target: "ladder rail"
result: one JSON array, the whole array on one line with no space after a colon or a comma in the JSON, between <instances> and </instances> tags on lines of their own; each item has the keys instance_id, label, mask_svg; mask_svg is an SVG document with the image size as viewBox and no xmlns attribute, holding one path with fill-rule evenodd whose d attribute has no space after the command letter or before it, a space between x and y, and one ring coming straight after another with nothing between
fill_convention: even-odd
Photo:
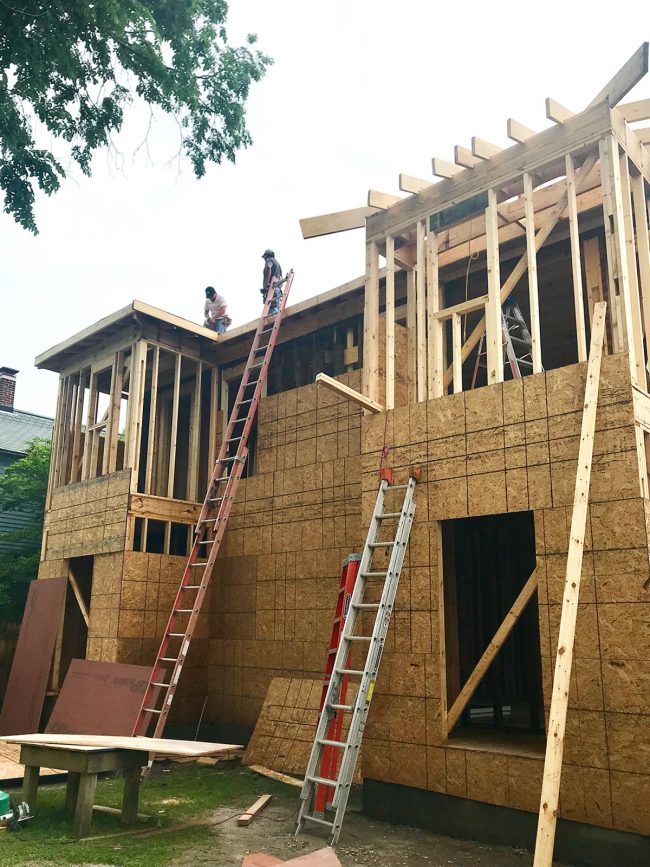
<instances>
[{"instance_id":1,"label":"ladder rail","mask_svg":"<svg viewBox=\"0 0 650 867\"><path fill-rule=\"evenodd\" d=\"M161 737L169 713L198 619L210 582L237 489L248 455L248 439L255 417L273 351L275 347L294 273L292 268L280 283L269 287L235 402L206 493L195 530L195 536L148 682L133 733L141 735L147 732L155 715L154 737ZM278 285L287 285L282 294L277 313L268 313ZM261 365L252 364L261 348L265 349ZM209 548L206 561L198 560L203 548L209 542ZM180 645L176 655L170 649L170 642L180 639ZM252 399L244 401L244 393L250 386L254 387ZM193 603L187 602L184 593L196 591ZM178 618L190 614L184 627L178 626ZM260 348L261 334L269 334L268 342ZM237 424L244 425L238 437L233 436ZM207 539L208 527L213 523L213 539ZM238 442L233 456L228 453L232 442ZM251 378L252 369L259 370L256 380ZM270 315L274 317L272 328L267 327ZM196 577L196 569L202 569L200 577ZM245 413L240 416L242 406L246 407ZM216 510L212 504L219 502L219 506ZM164 667L163 663L170 663L172 667Z\"/></svg>"}]
</instances>

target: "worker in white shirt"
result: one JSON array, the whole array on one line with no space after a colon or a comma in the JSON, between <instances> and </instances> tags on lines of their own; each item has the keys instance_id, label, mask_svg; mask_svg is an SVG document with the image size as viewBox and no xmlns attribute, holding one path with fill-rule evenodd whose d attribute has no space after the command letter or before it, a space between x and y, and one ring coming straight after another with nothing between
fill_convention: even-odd
<instances>
[{"instance_id":1,"label":"worker in white shirt","mask_svg":"<svg viewBox=\"0 0 650 867\"><path fill-rule=\"evenodd\" d=\"M205 320L204 326L221 334L225 333L229 321L225 299L217 293L213 287L209 286L205 290L206 297L204 311Z\"/></svg>"}]
</instances>

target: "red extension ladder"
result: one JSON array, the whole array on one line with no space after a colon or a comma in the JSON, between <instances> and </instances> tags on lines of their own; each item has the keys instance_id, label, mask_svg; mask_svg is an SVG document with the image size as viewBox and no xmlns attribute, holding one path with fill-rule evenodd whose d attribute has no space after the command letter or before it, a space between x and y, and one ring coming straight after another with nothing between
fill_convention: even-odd
<instances>
[{"instance_id":1,"label":"red extension ladder","mask_svg":"<svg viewBox=\"0 0 650 867\"><path fill-rule=\"evenodd\" d=\"M322 713L344 624L349 611L349 607L361 559L361 554L351 554L344 561L341 574L331 638L327 656L319 713ZM339 754L336 748L324 746L319 774L321 778L336 780ZM324 814L326 805L332 801L335 790L324 785L318 785L315 797L315 811ZM327 741L337 742L341 740L343 721L343 712L338 710L331 719L327 733ZM340 701L345 705L349 677L345 676L342 683ZM349 667L349 655L345 667Z\"/></svg>"},{"instance_id":2,"label":"red extension ladder","mask_svg":"<svg viewBox=\"0 0 650 867\"><path fill-rule=\"evenodd\" d=\"M195 538L153 667L133 734L145 736L154 722L152 737L161 737L187 655L200 610L211 579L213 570L248 453L247 443L268 371L294 275L291 269L283 280L269 288L226 432L195 530ZM276 290L285 284L277 313L269 314Z\"/></svg>"}]
</instances>

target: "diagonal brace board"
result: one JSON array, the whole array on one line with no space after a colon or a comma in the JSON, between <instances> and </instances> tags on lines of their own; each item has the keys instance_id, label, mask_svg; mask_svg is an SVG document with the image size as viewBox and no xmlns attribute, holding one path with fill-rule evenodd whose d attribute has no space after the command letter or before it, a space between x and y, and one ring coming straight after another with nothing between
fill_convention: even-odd
<instances>
[{"instance_id":1,"label":"diagonal brace board","mask_svg":"<svg viewBox=\"0 0 650 867\"><path fill-rule=\"evenodd\" d=\"M537 252L547 239L561 218L567 206L569 194L565 191L556 204L548 213L546 218L535 235L535 248ZM502 286L500 295L502 305L528 268L528 256L526 252L520 259ZM486 320L483 316L463 345L461 357L463 363L477 345L486 329ZM581 191L590 173L598 161L598 152L593 152L587 156L576 178L575 187L577 195ZM453 369L451 365L445 372L444 381L444 387L448 386L453 377Z\"/></svg>"},{"instance_id":2,"label":"diagonal brace board","mask_svg":"<svg viewBox=\"0 0 650 867\"><path fill-rule=\"evenodd\" d=\"M591 471L605 322L606 301L595 304L584 401L581 432L562 610L559 631L550 713L534 862L534 867L551 867L558 810L566 720L580 588Z\"/></svg>"},{"instance_id":3,"label":"diagonal brace board","mask_svg":"<svg viewBox=\"0 0 650 867\"><path fill-rule=\"evenodd\" d=\"M455 700L447 715L447 731L451 732L486 673L514 627L523 611L537 589L538 583L536 572L533 572L522 589L497 631Z\"/></svg>"}]
</instances>

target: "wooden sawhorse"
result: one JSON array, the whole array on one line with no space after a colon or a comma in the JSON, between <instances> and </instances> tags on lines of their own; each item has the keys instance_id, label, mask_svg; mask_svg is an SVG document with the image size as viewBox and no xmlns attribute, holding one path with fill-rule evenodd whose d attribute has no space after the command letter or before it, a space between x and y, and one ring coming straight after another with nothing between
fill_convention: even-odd
<instances>
[{"instance_id":1,"label":"wooden sawhorse","mask_svg":"<svg viewBox=\"0 0 650 867\"><path fill-rule=\"evenodd\" d=\"M34 814L37 798L40 766L68 770L66 793L66 809L73 814L73 833L78 838L89 836L98 773L119 770L124 772L124 789L121 814L121 822L128 826L137 823L138 805L141 770L149 761L149 752L82 746L55 746L44 744L21 744L20 761L25 767L22 796Z\"/></svg>"}]
</instances>

